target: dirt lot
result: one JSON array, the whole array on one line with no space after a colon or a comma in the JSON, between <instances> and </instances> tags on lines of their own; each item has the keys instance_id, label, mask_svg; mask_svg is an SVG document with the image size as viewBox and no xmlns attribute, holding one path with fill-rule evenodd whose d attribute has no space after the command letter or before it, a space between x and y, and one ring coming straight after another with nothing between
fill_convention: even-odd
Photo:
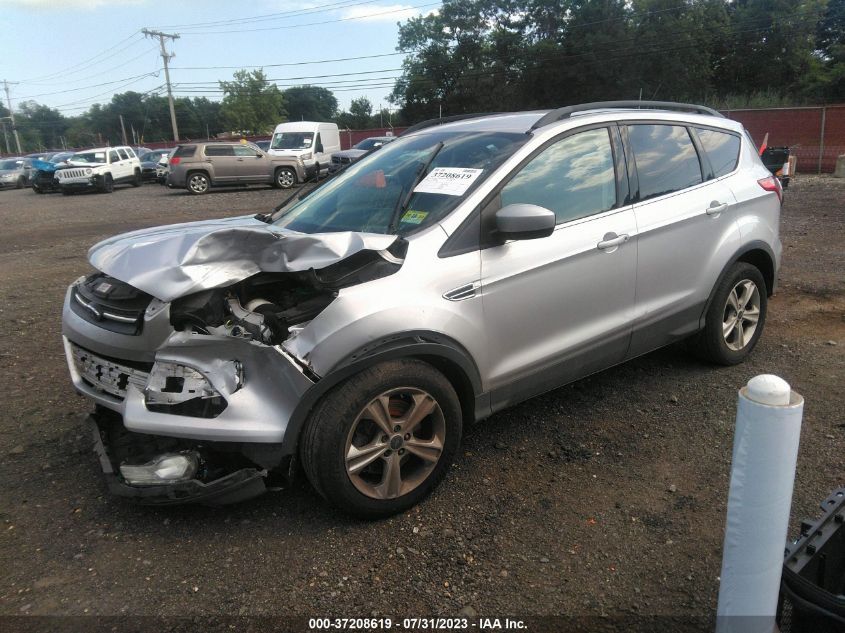
<instances>
[{"instance_id":1,"label":"dirt lot","mask_svg":"<svg viewBox=\"0 0 845 633\"><path fill-rule=\"evenodd\" d=\"M710 367L688 356L680 347L663 350L517 406L467 430L461 455L441 488L410 513L377 523L360 523L333 512L305 482L240 505L223 508L140 509L107 495L83 420L89 405L71 389L60 343L60 311L67 283L90 270L84 256L90 244L113 234L147 226L268 210L283 194L269 188L191 196L151 184L138 189L118 188L113 195L36 195L29 190L0 192L0 310L5 326L0 333L0 438L0 514L0 614L268 615L277 614L363 616L454 615L468 606L483 615L610 615L664 614L698 618L701 630L710 630L716 603L737 388L757 373L776 372L807 399L793 507L793 532L798 519L816 514L817 504L845 477L845 181L804 177L789 189L783 215L784 263L763 340L747 364L727 369Z\"/></svg>"}]
</instances>

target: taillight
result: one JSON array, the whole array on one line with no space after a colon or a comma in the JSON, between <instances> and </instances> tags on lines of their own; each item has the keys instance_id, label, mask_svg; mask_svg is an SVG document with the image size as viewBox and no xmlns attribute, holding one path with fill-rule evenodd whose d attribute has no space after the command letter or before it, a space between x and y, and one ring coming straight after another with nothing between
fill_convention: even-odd
<instances>
[{"instance_id":1,"label":"taillight","mask_svg":"<svg viewBox=\"0 0 845 633\"><path fill-rule=\"evenodd\" d=\"M764 190L776 193L780 202L782 202L782 187L779 179L774 176L770 176L759 180L758 183Z\"/></svg>"},{"instance_id":2,"label":"taillight","mask_svg":"<svg viewBox=\"0 0 845 633\"><path fill-rule=\"evenodd\" d=\"M174 157L170 159L170 165L177 165L180 163L181 159L180 157Z\"/></svg>"}]
</instances>

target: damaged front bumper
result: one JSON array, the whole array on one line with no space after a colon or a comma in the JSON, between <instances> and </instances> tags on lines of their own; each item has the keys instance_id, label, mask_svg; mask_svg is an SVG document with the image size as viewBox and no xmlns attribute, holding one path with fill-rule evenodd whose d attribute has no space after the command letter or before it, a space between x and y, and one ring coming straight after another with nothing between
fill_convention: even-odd
<instances>
[{"instance_id":1,"label":"damaged front bumper","mask_svg":"<svg viewBox=\"0 0 845 633\"><path fill-rule=\"evenodd\" d=\"M232 503L263 493L269 470L287 476L296 448L296 434L287 434L289 424L304 396L314 384L293 359L278 348L228 336L201 335L171 330L167 304L154 304L144 313L142 330L136 336L104 328L104 323L73 307L74 286L69 287L63 311L63 343L74 389L95 403L97 412L91 419L95 427L95 444L111 492L147 504L207 503L214 504ZM174 451L193 451L202 457L203 468L196 478L172 483L163 482L152 485L130 485L120 471L121 464L142 465L155 457Z\"/></svg>"},{"instance_id":2,"label":"damaged front bumper","mask_svg":"<svg viewBox=\"0 0 845 633\"><path fill-rule=\"evenodd\" d=\"M94 447L110 492L118 496L125 497L143 505L174 505L190 503L209 505L223 505L240 502L263 494L266 490L267 470L250 467L239 468L204 481L198 478L172 483L142 486L128 484L120 474L120 457L112 439L115 430L125 436L132 435L121 428L119 419L108 421L108 415L94 414L87 417L93 433ZM132 446L131 440L123 443Z\"/></svg>"}]
</instances>

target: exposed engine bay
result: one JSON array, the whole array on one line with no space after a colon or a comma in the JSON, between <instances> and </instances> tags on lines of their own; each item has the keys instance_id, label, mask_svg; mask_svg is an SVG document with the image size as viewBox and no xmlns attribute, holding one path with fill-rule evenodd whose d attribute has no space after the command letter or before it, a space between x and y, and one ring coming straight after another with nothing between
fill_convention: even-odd
<instances>
[{"instance_id":1,"label":"exposed engine bay","mask_svg":"<svg viewBox=\"0 0 845 633\"><path fill-rule=\"evenodd\" d=\"M323 311L336 298L339 289L390 275L400 268L407 242L396 241L388 251L362 251L318 271L313 269L299 272L273 273L259 273L232 286L202 291L173 301L171 307L171 322L175 330L250 339L269 345L278 345Z\"/></svg>"}]
</instances>

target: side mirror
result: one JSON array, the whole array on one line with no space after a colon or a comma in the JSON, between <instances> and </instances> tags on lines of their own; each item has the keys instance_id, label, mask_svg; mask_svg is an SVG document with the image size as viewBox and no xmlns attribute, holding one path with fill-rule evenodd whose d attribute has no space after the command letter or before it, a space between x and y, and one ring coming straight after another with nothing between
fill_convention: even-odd
<instances>
[{"instance_id":1,"label":"side mirror","mask_svg":"<svg viewBox=\"0 0 845 633\"><path fill-rule=\"evenodd\" d=\"M502 240L521 240L542 238L551 235L556 225L556 218L554 213L546 208L530 204L517 203L508 205L500 209L495 215L498 234Z\"/></svg>"}]
</instances>

